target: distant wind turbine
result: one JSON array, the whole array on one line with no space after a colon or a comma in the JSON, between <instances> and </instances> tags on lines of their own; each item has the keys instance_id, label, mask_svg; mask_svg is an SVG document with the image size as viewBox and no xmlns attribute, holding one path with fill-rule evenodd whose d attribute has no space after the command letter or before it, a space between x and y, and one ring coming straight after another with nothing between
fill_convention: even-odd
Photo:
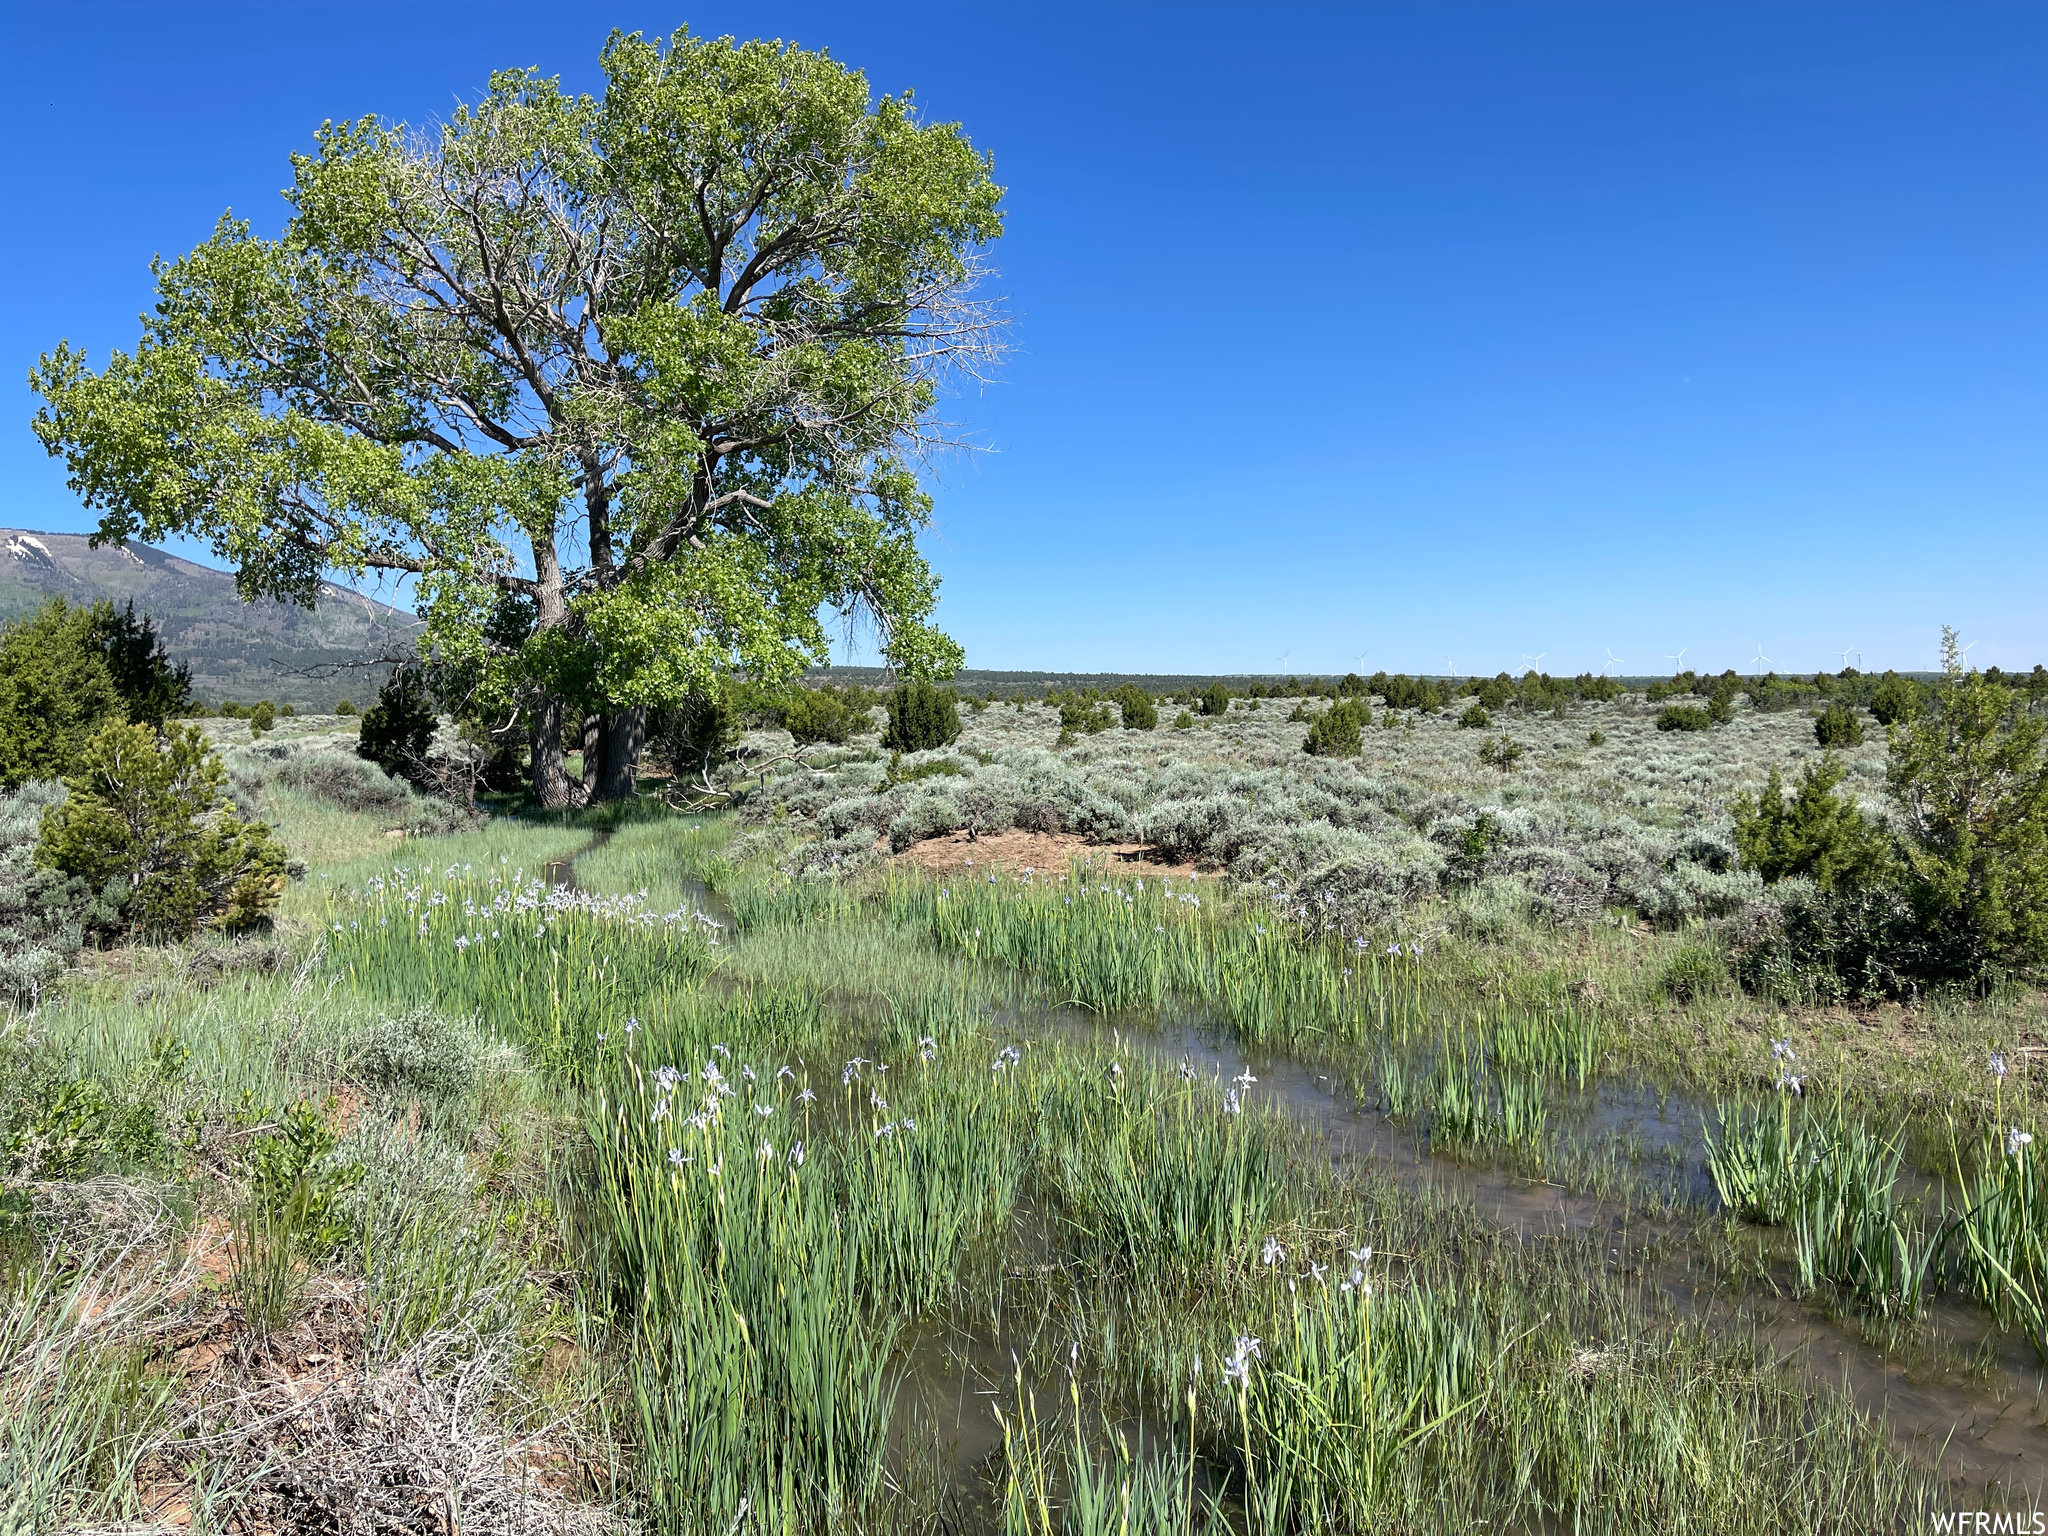
<instances>
[{"instance_id":1,"label":"distant wind turbine","mask_svg":"<svg viewBox=\"0 0 2048 1536\"><path fill-rule=\"evenodd\" d=\"M1369 651L1363 651L1354 658L1356 670L1362 673L1364 664L1369 654Z\"/></svg>"},{"instance_id":2,"label":"distant wind turbine","mask_svg":"<svg viewBox=\"0 0 2048 1536\"><path fill-rule=\"evenodd\" d=\"M1532 669L1544 659L1547 653L1540 653L1532 657L1527 653L1522 653L1522 659L1531 666Z\"/></svg>"},{"instance_id":3,"label":"distant wind turbine","mask_svg":"<svg viewBox=\"0 0 2048 1536\"><path fill-rule=\"evenodd\" d=\"M1687 648L1682 648L1680 652L1674 655L1666 654L1665 659L1674 661L1674 675L1676 675L1680 669L1680 665Z\"/></svg>"},{"instance_id":4,"label":"distant wind turbine","mask_svg":"<svg viewBox=\"0 0 2048 1536\"><path fill-rule=\"evenodd\" d=\"M1445 658L1447 665L1447 670L1450 678L1454 683L1457 676L1453 659L1449 654L1445 654Z\"/></svg>"},{"instance_id":5,"label":"distant wind turbine","mask_svg":"<svg viewBox=\"0 0 2048 1536\"><path fill-rule=\"evenodd\" d=\"M1610 648L1606 648L1607 661L1602 670L1602 675L1606 675L1613 668L1623 664L1622 659L1615 657Z\"/></svg>"},{"instance_id":6,"label":"distant wind turbine","mask_svg":"<svg viewBox=\"0 0 2048 1536\"><path fill-rule=\"evenodd\" d=\"M1757 641L1756 655L1752 659L1751 665L1753 669L1760 661L1767 667L1771 665L1771 660L1763 651L1761 642Z\"/></svg>"},{"instance_id":7,"label":"distant wind turbine","mask_svg":"<svg viewBox=\"0 0 2048 1536\"><path fill-rule=\"evenodd\" d=\"M1835 654L1841 659L1843 668L1846 669L1848 665L1848 658L1854 651L1853 646L1829 652Z\"/></svg>"}]
</instances>

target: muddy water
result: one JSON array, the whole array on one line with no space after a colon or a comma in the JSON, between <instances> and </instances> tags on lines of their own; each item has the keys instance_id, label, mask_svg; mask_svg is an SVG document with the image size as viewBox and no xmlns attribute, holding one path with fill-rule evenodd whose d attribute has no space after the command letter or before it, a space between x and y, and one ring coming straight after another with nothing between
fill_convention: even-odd
<instances>
[{"instance_id":1,"label":"muddy water","mask_svg":"<svg viewBox=\"0 0 2048 1536\"><path fill-rule=\"evenodd\" d=\"M1845 1391L1864 1412L1882 1417L1898 1441L1933 1468L1956 1496L2034 1507L2048 1499L2048 1376L2025 1341L1996 1331L1980 1309L1946 1300L1935 1304L1916 1332L1924 1365L1896 1359L1812 1303L1794 1299L1787 1273L1733 1296L1691 1256L1665 1257L1674 1224L1631 1220L1608 1203L1538 1180L1432 1153L1413 1130L1366 1106L1333 1067L1245 1049L1220 1031L1172 1020L1150 1028L1065 1010L1038 1019L1042 1032L1079 1042L1111 1040L1228 1081L1249 1070L1257 1080L1250 1091L1325 1134L1339 1163L1364 1162L1381 1176L1469 1200L1481 1216L1530 1243L1604 1230L1611 1234L1610 1262L1641 1270L1673 1320L1702 1320L1711 1328L1757 1338L1817 1389ZM1592 1138L1631 1137L1650 1150L1680 1155L1698 1205L1711 1209L1699 1105L1631 1084L1554 1099L1553 1119L1562 1131ZM1957 1355L1972 1357L1977 1368L1966 1374L1952 1363Z\"/></svg>"},{"instance_id":2,"label":"muddy water","mask_svg":"<svg viewBox=\"0 0 2048 1536\"><path fill-rule=\"evenodd\" d=\"M1486 1163L1433 1154L1415 1129L1364 1103L1334 1063L1310 1063L1273 1052L1249 1050L1220 1031L1187 1022L1166 1021L1153 1027L1127 1020L1108 1022L1079 1010L1065 1009L1012 1019L1013 1028L1041 1031L1077 1043L1119 1042L1169 1063L1190 1062L1202 1076L1228 1082L1249 1071L1255 1080L1247 1091L1247 1102L1266 1101L1325 1136L1335 1160L1343 1164L1358 1162L1469 1201L1496 1223L1530 1236L1588 1230L1614 1219L1601 1202L1552 1183L1518 1176ZM1704 1168L1698 1108L1675 1096L1656 1106L1654 1092L1605 1088L1598 1093L1552 1095L1553 1116L1560 1128L1594 1140L1620 1136L1641 1125L1650 1150L1684 1150L1690 1184L1702 1199L1712 1196Z\"/></svg>"}]
</instances>

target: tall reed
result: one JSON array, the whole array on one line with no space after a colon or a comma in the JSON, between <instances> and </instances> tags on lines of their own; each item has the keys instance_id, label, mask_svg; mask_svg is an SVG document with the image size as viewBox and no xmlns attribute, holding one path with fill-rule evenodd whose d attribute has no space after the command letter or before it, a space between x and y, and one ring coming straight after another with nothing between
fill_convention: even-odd
<instances>
[{"instance_id":1,"label":"tall reed","mask_svg":"<svg viewBox=\"0 0 2048 1536\"><path fill-rule=\"evenodd\" d=\"M665 1066L650 1074L628 1056L627 1071L606 1084L596 1099L589 1127L597 1156L595 1201L605 1217L601 1261L609 1290L632 1325L631 1373L645 1484L657 1526L666 1531L724 1530L750 1519L765 1531L817 1530L868 1512L879 1494L894 1382L888 1365L894 1330L861 1308L854 1248L846 1242L816 1165L806 1170L807 1111L784 1078L743 1096L713 1062L700 1082Z\"/></svg>"},{"instance_id":2,"label":"tall reed","mask_svg":"<svg viewBox=\"0 0 2048 1536\"><path fill-rule=\"evenodd\" d=\"M620 1028L625 1018L672 1008L713 964L715 932L695 911L681 907L660 911L633 895L594 896L540 880L508 861L498 867L398 865L330 895L322 920L331 965L354 984L391 998L476 1017L485 1027L520 1043L544 1068L578 1077L602 1035Z\"/></svg>"},{"instance_id":3,"label":"tall reed","mask_svg":"<svg viewBox=\"0 0 2048 1536\"><path fill-rule=\"evenodd\" d=\"M1975 1150L1975 1173L1968 1173L1960 1147L1952 1142L1953 1170L1962 1205L1951 1226L1947 1253L1956 1284L1981 1299L2001 1325L2020 1327L2043 1360L2048 1362L2048 1173L2044 1173L2032 1132L2013 1126L2002 1135L1986 1136Z\"/></svg>"},{"instance_id":4,"label":"tall reed","mask_svg":"<svg viewBox=\"0 0 2048 1536\"><path fill-rule=\"evenodd\" d=\"M1788 1081L1779 1088L1774 1111L1722 1105L1719 1138L1710 1137L1706 1160L1723 1207L1760 1224L1790 1226L1799 1284L1809 1292L1824 1283L1845 1287L1860 1303L1884 1314L1915 1315L1940 1282L1939 1260L1949 1238L1946 1229L1900 1189L1904 1132L1882 1135L1848 1113L1838 1098L1825 1112L1812 1109Z\"/></svg>"},{"instance_id":5,"label":"tall reed","mask_svg":"<svg viewBox=\"0 0 2048 1536\"><path fill-rule=\"evenodd\" d=\"M1257 902L1231 897L1210 886L1167 878L1109 879L1077 864L1065 874L939 878L897 871L884 880L881 898L892 921L966 955L1043 978L1091 1010L1149 1009L1194 1003L1213 1008L1240 1038L1256 1043L1374 1040L1402 1046L1437 1029L1449 1011L1506 1040L1520 1053L1555 1058L1583 1080L1602 1055L1599 1030L1581 1011L1561 1004L1536 1013L1498 1001L1488 1015L1436 981L1410 950L1382 953L1360 939L1308 935L1273 917Z\"/></svg>"}]
</instances>

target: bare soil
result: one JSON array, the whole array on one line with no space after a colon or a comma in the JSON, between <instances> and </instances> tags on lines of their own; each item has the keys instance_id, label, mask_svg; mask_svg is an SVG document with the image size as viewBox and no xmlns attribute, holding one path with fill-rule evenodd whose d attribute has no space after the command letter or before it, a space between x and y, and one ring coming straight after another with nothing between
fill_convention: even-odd
<instances>
[{"instance_id":1,"label":"bare soil","mask_svg":"<svg viewBox=\"0 0 2048 1536\"><path fill-rule=\"evenodd\" d=\"M1074 864L1127 874L1193 877L1200 873L1194 864L1173 862L1148 845L1139 843L1092 843L1077 834L1029 832L1012 830L971 839L964 830L940 835L915 844L892 857L892 862L941 875L964 873L970 869L1006 873L1064 873Z\"/></svg>"}]
</instances>

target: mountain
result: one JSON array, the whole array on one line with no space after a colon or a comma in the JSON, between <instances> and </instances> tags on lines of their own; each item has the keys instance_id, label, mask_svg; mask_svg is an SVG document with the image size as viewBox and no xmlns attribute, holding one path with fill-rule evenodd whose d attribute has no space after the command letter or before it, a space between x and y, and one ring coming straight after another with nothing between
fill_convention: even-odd
<instances>
[{"instance_id":1,"label":"mountain","mask_svg":"<svg viewBox=\"0 0 2048 1536\"><path fill-rule=\"evenodd\" d=\"M346 588L324 583L313 611L269 600L249 605L238 598L233 576L134 541L92 549L86 536L0 528L0 623L20 617L54 595L82 605L105 599L122 606L130 600L156 624L168 655L191 668L195 698L214 708L224 700L288 702L307 712L326 712L343 697L366 704L383 679L384 669L360 664L408 651L421 624L415 616Z\"/></svg>"}]
</instances>

